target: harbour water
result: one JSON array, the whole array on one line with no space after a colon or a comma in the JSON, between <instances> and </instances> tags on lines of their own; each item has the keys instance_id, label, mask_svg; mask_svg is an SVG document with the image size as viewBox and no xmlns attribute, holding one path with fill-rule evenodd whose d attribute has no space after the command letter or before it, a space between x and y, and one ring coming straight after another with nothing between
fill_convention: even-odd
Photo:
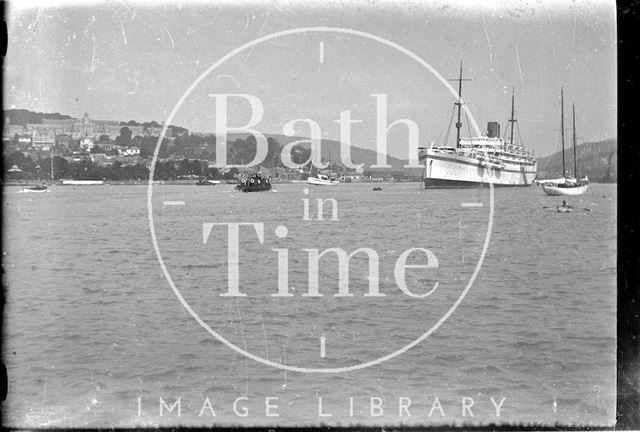
<instances>
[{"instance_id":1,"label":"harbour water","mask_svg":"<svg viewBox=\"0 0 640 432\"><path fill-rule=\"evenodd\" d=\"M381 184L383 191L372 191L372 184L341 184L336 187L307 189L305 184L274 185L275 192L243 194L224 184L213 187L154 185L152 220L159 250L174 283L195 314L232 345L280 365L318 369L348 367L377 359L403 348L434 326L460 297L477 267L477 276L457 308L430 336L404 353L372 366L343 373L304 373L269 366L239 354L207 332L181 304L164 275L154 250L149 225L146 186L56 186L47 194L20 194L18 186L3 188L4 261L6 294L3 354L9 377L9 394L2 411L5 426L108 427L163 425L463 424L518 423L612 425L615 419L616 335L616 185L592 184L587 194L568 201L577 209L571 213L556 213L560 198L546 197L539 187L495 189L492 218L489 190L420 190L417 183ZM348 286L353 297L338 296L337 263L329 256L319 270L320 297L308 297L307 249L333 247L349 252L364 246L376 251L381 262L378 275L360 258L354 258ZM214 226L207 241L203 242L203 223L264 223L263 243L253 227L240 227L239 289L247 297L219 297L229 288L225 227ZM419 247L430 249L438 259L439 268L406 270L406 290L419 296L439 283L432 296L417 299L399 289L394 269L402 251ZM288 249L290 297L273 297L278 289L278 254L273 249ZM331 202L326 201L323 221L317 221L317 199L335 198L338 220L331 220ZM373 277L384 297L365 297ZM180 397L180 413L167 409Z\"/></svg>"}]
</instances>

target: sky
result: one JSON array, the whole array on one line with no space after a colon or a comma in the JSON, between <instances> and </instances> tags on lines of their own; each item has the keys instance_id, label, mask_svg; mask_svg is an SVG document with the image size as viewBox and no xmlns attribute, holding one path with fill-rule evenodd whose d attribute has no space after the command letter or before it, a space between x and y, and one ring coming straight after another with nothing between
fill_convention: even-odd
<instances>
[{"instance_id":1,"label":"sky","mask_svg":"<svg viewBox=\"0 0 640 432\"><path fill-rule=\"evenodd\" d=\"M323 138L341 140L340 113L348 110L352 119L350 140L353 145L375 149L380 96L387 95L387 124L405 118L418 127L420 146L445 140L455 99L447 84L456 87L461 61L465 78L461 92L466 106L483 133L489 120L501 122L503 134L511 107L511 91L515 91L516 137L541 156L560 150L560 89L564 88L565 128L571 136L571 104L575 104L578 143L616 137L617 122L616 79L616 22L614 1L425 1L286 1L153 2L149 1L71 2L12 2L8 9L8 48L4 66L4 107L66 114L80 118L87 111L92 119L166 122L175 110L171 123L201 132L216 131L216 94L245 94L257 98L265 111L254 128L260 132L282 134L286 124L297 119L309 119L317 124ZM259 111L245 97L228 98L227 124L243 126ZM389 154L408 159L409 127L400 123L388 130ZM291 126L296 135L310 136L311 123L298 121ZM267 38L272 34L288 30L321 27L341 30L303 31ZM463 114L463 135L475 135L469 118ZM265 40L239 50L262 36Z\"/></svg>"}]
</instances>

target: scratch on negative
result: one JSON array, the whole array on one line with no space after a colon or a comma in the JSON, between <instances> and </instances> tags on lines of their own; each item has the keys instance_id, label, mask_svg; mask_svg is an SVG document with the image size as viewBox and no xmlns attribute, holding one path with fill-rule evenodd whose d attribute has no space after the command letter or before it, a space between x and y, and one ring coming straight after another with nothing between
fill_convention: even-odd
<instances>
[{"instance_id":1,"label":"scratch on negative","mask_svg":"<svg viewBox=\"0 0 640 432\"><path fill-rule=\"evenodd\" d=\"M576 31L577 15L575 15L574 18L573 28L572 39L572 51L576 52L575 51L575 43Z\"/></svg>"},{"instance_id":2,"label":"scratch on negative","mask_svg":"<svg viewBox=\"0 0 640 432\"><path fill-rule=\"evenodd\" d=\"M44 106L44 104L42 92L42 80L40 76L38 79L39 94L40 102L41 106Z\"/></svg>"},{"instance_id":3,"label":"scratch on negative","mask_svg":"<svg viewBox=\"0 0 640 432\"><path fill-rule=\"evenodd\" d=\"M47 380L46 375L44 379L43 396L41 411L43 415L44 413L46 396L46 388Z\"/></svg>"},{"instance_id":4,"label":"scratch on negative","mask_svg":"<svg viewBox=\"0 0 640 432\"><path fill-rule=\"evenodd\" d=\"M93 45L92 49L91 72L93 73L95 70L95 62L96 40L96 36L92 33L90 32L90 28L94 25L96 21L96 17L92 16L88 24L85 26L84 35L90 37L92 40L92 45Z\"/></svg>"},{"instance_id":5,"label":"scratch on negative","mask_svg":"<svg viewBox=\"0 0 640 432\"><path fill-rule=\"evenodd\" d=\"M259 306L259 312L264 339L265 344L266 356L266 358L267 362L269 358L268 357L269 350L268 345L265 328L262 314L261 309Z\"/></svg>"},{"instance_id":6,"label":"scratch on negative","mask_svg":"<svg viewBox=\"0 0 640 432\"><path fill-rule=\"evenodd\" d=\"M247 351L247 346L246 339L244 331L244 327L237 297L235 300L237 312L239 317L241 334L243 341L243 345L244 351ZM249 394L248 370L247 362L248 358L244 357L244 364L245 374L246 392L247 397Z\"/></svg>"},{"instance_id":7,"label":"scratch on negative","mask_svg":"<svg viewBox=\"0 0 640 432\"><path fill-rule=\"evenodd\" d=\"M92 41L93 47L92 51L91 70L92 74L95 70L95 59L96 45L96 41L95 36L92 36Z\"/></svg>"},{"instance_id":8,"label":"scratch on negative","mask_svg":"<svg viewBox=\"0 0 640 432\"><path fill-rule=\"evenodd\" d=\"M121 23L121 28L122 34L124 45L127 45L126 33L125 32L124 26L122 20Z\"/></svg>"},{"instance_id":9,"label":"scratch on negative","mask_svg":"<svg viewBox=\"0 0 640 432\"><path fill-rule=\"evenodd\" d=\"M484 32L488 43L490 55L490 61L492 65L493 63L493 59L492 46L488 33L485 20L484 14L482 14L482 17Z\"/></svg>"},{"instance_id":10,"label":"scratch on negative","mask_svg":"<svg viewBox=\"0 0 640 432\"><path fill-rule=\"evenodd\" d=\"M517 42L516 41L515 47L516 53L516 57L521 81L524 85L523 75L519 55L519 51Z\"/></svg>"},{"instance_id":11,"label":"scratch on negative","mask_svg":"<svg viewBox=\"0 0 640 432\"><path fill-rule=\"evenodd\" d=\"M264 33L265 28L269 18L270 12L268 9L264 19L264 20L260 29L257 36L259 37L263 35ZM247 53L247 54L243 59L243 65L247 63L246 62L249 58L252 53L254 48L255 48L255 44L251 46Z\"/></svg>"},{"instance_id":12,"label":"scratch on negative","mask_svg":"<svg viewBox=\"0 0 640 432\"><path fill-rule=\"evenodd\" d=\"M173 48L175 48L174 41L167 27L165 27L165 29L169 37L172 47Z\"/></svg>"}]
</instances>

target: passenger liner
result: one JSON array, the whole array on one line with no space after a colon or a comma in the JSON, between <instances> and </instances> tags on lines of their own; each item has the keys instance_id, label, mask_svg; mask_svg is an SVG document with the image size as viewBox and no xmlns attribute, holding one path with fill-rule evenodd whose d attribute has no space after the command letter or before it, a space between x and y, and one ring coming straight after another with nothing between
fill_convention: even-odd
<instances>
[{"instance_id":1,"label":"passenger liner","mask_svg":"<svg viewBox=\"0 0 640 432\"><path fill-rule=\"evenodd\" d=\"M520 144L515 144L513 138L515 120L514 115L514 96L512 92L512 102L510 124L510 136L508 140L500 137L500 125L496 122L488 122L486 136L464 138L460 139L461 117L462 64L461 66L459 82L457 106L456 141L455 147L432 145L428 148L422 148L418 159L424 162L423 181L426 189L437 188L462 188L487 186L491 183L495 186L530 186L536 176L537 160L533 152Z\"/></svg>"}]
</instances>

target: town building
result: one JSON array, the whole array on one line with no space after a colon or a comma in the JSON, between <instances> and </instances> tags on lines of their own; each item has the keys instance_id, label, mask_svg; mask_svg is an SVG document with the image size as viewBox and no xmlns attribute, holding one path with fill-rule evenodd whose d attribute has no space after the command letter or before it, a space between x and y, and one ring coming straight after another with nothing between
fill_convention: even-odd
<instances>
[{"instance_id":1,"label":"town building","mask_svg":"<svg viewBox=\"0 0 640 432\"><path fill-rule=\"evenodd\" d=\"M29 123L24 126L10 124L9 117L5 117L2 138L4 142L11 142L17 134L20 146L35 151L49 151L57 144L61 148L69 150L73 147L77 149L78 144L83 152L90 152L97 142L105 152L115 151L124 156L140 156L140 148L133 146L126 147L116 146L114 142L124 127L129 129L132 138L138 136L159 137L162 132L163 127L154 122L146 127L142 125L124 125L117 121L91 119L87 112L81 119L46 119L41 123ZM165 135L169 140L173 140L173 129L168 127Z\"/></svg>"}]
</instances>

